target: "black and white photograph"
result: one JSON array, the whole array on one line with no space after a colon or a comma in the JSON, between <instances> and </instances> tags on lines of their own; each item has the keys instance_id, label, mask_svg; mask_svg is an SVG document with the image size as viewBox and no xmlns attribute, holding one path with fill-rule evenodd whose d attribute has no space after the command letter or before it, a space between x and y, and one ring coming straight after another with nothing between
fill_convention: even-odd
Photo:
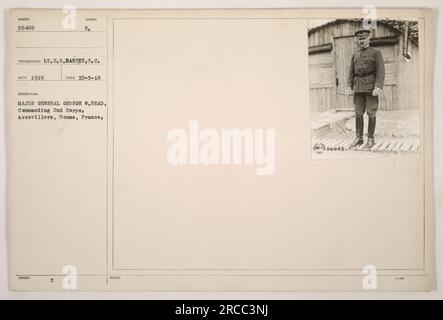
<instances>
[{"instance_id":1,"label":"black and white photograph","mask_svg":"<svg viewBox=\"0 0 443 320\"><path fill-rule=\"evenodd\" d=\"M382 19L377 21L366 21L362 19L342 19L326 20L316 19L308 21L309 84L310 98L312 154L314 159L374 157L416 153L421 151L420 132L419 24L417 20Z\"/></svg>"},{"instance_id":2,"label":"black and white photograph","mask_svg":"<svg viewBox=\"0 0 443 320\"><path fill-rule=\"evenodd\" d=\"M442 251L442 155L441 65L440 3L386 3L340 2L335 5L294 1L214 4L210 8L194 0L165 5L150 3L100 5L84 0L45 6L43 2L22 7L10 0L3 0L4 33L3 122L3 190L0 194L0 238L0 299L121 299L176 300L160 306L164 318L284 318L283 314L297 314L297 309L284 310L267 300L343 299L351 300L443 298Z\"/></svg>"}]
</instances>

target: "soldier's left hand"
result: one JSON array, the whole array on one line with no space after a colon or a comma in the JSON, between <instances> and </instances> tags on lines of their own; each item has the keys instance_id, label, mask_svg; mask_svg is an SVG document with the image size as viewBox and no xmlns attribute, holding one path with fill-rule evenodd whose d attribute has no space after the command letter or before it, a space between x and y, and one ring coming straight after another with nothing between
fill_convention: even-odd
<instances>
[{"instance_id":1,"label":"soldier's left hand","mask_svg":"<svg viewBox=\"0 0 443 320\"><path fill-rule=\"evenodd\" d=\"M375 87L372 93L373 96L378 96L383 93L382 89Z\"/></svg>"}]
</instances>

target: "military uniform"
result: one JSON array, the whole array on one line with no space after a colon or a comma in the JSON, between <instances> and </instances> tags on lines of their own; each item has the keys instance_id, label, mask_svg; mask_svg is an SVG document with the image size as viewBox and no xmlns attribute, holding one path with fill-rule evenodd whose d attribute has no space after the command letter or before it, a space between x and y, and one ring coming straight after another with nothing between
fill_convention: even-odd
<instances>
[{"instance_id":1,"label":"military uniform","mask_svg":"<svg viewBox=\"0 0 443 320\"><path fill-rule=\"evenodd\" d=\"M361 95L372 95L372 92L375 87L382 89L383 87L385 75L384 63L381 51L372 47L368 47L363 49L360 49L353 54L348 79L348 87L353 88L354 94Z\"/></svg>"},{"instance_id":2,"label":"military uniform","mask_svg":"<svg viewBox=\"0 0 443 320\"><path fill-rule=\"evenodd\" d=\"M356 117L356 132L358 145L363 143L363 116L366 111L369 117L368 132L368 141L372 139L372 145L374 142L374 137L376 121L376 113L378 109L379 100L379 96L373 96L373 92L375 88L383 89L385 74L384 62L381 51L377 49L367 46L366 48L362 48L355 52L352 57L347 83L347 87L352 89L354 94L354 102ZM368 30L361 30L356 32L356 35L363 33L370 35Z\"/></svg>"}]
</instances>

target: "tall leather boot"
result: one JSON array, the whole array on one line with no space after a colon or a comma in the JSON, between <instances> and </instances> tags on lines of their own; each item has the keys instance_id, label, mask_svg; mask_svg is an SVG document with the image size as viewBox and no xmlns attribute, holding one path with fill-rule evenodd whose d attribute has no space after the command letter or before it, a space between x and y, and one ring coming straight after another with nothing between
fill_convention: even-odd
<instances>
[{"instance_id":1,"label":"tall leather boot","mask_svg":"<svg viewBox=\"0 0 443 320\"><path fill-rule=\"evenodd\" d=\"M350 148L354 148L359 146L363 144L363 134L364 122L362 114L361 116L357 115L355 124L356 126L356 137L352 144L351 143Z\"/></svg>"},{"instance_id":2,"label":"tall leather boot","mask_svg":"<svg viewBox=\"0 0 443 320\"><path fill-rule=\"evenodd\" d=\"M364 149L370 150L375 144L375 141L374 136L376 124L376 118L375 116L371 116L370 118L369 116L368 129L368 140L364 147Z\"/></svg>"}]
</instances>

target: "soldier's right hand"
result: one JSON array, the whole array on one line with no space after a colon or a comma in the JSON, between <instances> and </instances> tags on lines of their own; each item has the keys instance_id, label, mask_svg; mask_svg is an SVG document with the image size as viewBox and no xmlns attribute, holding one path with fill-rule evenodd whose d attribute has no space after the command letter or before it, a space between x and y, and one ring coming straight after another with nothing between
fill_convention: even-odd
<instances>
[{"instance_id":1,"label":"soldier's right hand","mask_svg":"<svg viewBox=\"0 0 443 320\"><path fill-rule=\"evenodd\" d=\"M345 94L348 96L353 95L353 91L352 88L348 87L345 89Z\"/></svg>"}]
</instances>

